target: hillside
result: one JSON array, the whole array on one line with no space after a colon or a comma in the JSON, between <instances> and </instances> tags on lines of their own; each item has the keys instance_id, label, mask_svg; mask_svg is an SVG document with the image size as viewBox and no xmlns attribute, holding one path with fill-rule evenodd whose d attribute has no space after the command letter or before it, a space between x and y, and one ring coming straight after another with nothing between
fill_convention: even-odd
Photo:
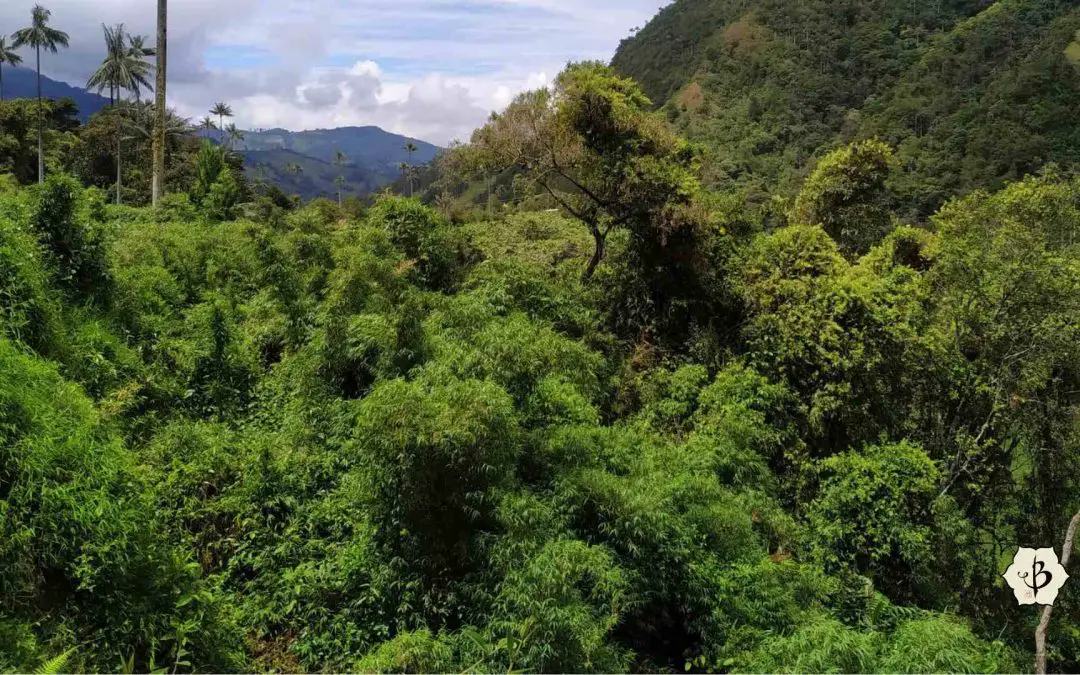
<instances>
[{"instance_id":1,"label":"hillside","mask_svg":"<svg viewBox=\"0 0 1080 675\"><path fill-rule=\"evenodd\" d=\"M252 181L264 180L273 183L288 195L298 194L305 200L321 197L336 199L338 192L337 178L342 175L347 180L342 191L344 196L365 196L377 190L388 182L383 176L365 167L350 163L338 167L331 163L290 150L276 149L272 150L239 150L244 159L245 175ZM290 166L299 167L300 171L296 173L290 170Z\"/></svg>"},{"instance_id":2,"label":"hillside","mask_svg":"<svg viewBox=\"0 0 1080 675\"><path fill-rule=\"evenodd\" d=\"M244 132L245 138L234 146L240 151L286 150L302 154L327 163L332 162L337 151L344 152L348 162L365 168L378 178L380 185L391 182L401 175L400 163L423 164L432 160L439 151L438 147L426 142L387 132L375 126L360 127L346 127L295 132L282 129L276 129ZM404 149L407 142L412 142L418 150L410 156Z\"/></svg>"},{"instance_id":3,"label":"hillside","mask_svg":"<svg viewBox=\"0 0 1080 675\"><path fill-rule=\"evenodd\" d=\"M621 44L611 64L637 81L680 131L710 150L708 181L714 185L742 185L759 194L776 190L789 196L819 157L846 141L878 135L898 148L907 175L897 181L902 208L910 214L926 217L948 194L998 186L1052 161L1070 163L1080 159L1080 124L1072 112L1080 107L1080 74L1066 54L1080 24L1080 9L1066 0L946 0L930 3L889 0L830 2L823 0L676 0L638 33Z\"/></svg>"},{"instance_id":4,"label":"hillside","mask_svg":"<svg viewBox=\"0 0 1080 675\"><path fill-rule=\"evenodd\" d=\"M71 98L77 106L79 120L84 123L98 111L108 105L109 99L80 88L43 76L41 80L43 97L52 99ZM23 67L12 68L5 65L3 75L3 90L5 99L24 98L36 98L36 75L34 70Z\"/></svg>"}]
</instances>

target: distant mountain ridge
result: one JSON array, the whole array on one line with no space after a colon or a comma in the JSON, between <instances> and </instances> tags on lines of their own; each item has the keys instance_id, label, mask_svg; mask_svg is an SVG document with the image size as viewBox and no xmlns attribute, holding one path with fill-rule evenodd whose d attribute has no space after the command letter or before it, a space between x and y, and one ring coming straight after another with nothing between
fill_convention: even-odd
<instances>
[{"instance_id":1,"label":"distant mountain ridge","mask_svg":"<svg viewBox=\"0 0 1080 675\"><path fill-rule=\"evenodd\" d=\"M78 116L81 122L85 123L98 111L109 105L109 99L81 88L42 75L42 97L51 99L70 98L75 102L79 112ZM33 69L22 67L13 68L5 66L3 70L3 94L5 99L36 97L36 74Z\"/></svg>"},{"instance_id":2,"label":"distant mountain ridge","mask_svg":"<svg viewBox=\"0 0 1080 675\"><path fill-rule=\"evenodd\" d=\"M366 168L379 178L381 185L394 181L401 173L400 166L402 162L416 165L430 162L440 152L440 148L432 144L398 134L389 133L375 126L365 126L301 131L290 131L279 128L244 132L244 139L233 144L237 150L246 152L278 150L288 150L328 163L332 163L338 150L345 154L347 163ZM415 145L416 151L410 155L404 148L409 141Z\"/></svg>"},{"instance_id":3,"label":"distant mountain ridge","mask_svg":"<svg viewBox=\"0 0 1080 675\"><path fill-rule=\"evenodd\" d=\"M305 199L336 196L338 187L334 181L339 175L347 179L343 194L364 196L392 183L401 176L401 163L420 165L432 161L442 149L428 142L385 131L375 126L350 126L341 128L292 131L280 128L243 131L244 138L231 146L245 157L245 172L249 178L272 181L288 194L298 194ZM47 99L71 98L78 108L80 121L85 123L96 113L109 105L109 99L75 86L42 75L42 94ZM5 67L3 73L3 91L5 99L36 97L35 71L24 67ZM332 164L338 150L345 154L345 164L339 167ZM209 137L220 142L220 131L212 131ZM411 154L404 149L410 141L417 149ZM289 165L300 166L300 173L289 172Z\"/></svg>"},{"instance_id":4,"label":"distant mountain ridge","mask_svg":"<svg viewBox=\"0 0 1080 675\"><path fill-rule=\"evenodd\" d=\"M323 160L286 149L238 150L244 158L245 173L249 180L271 182L288 195L298 194L305 199L322 198L336 199L339 187L336 182L338 176L344 177L345 183L341 188L342 195L360 197L373 193L390 182L366 166L351 164L337 166ZM299 167L299 172L293 172L289 167Z\"/></svg>"}]
</instances>

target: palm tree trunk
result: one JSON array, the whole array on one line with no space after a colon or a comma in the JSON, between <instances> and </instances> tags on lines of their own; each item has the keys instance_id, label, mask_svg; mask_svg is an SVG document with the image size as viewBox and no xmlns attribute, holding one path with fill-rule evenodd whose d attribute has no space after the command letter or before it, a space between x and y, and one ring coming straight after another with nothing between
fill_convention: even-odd
<instances>
[{"instance_id":1,"label":"palm tree trunk","mask_svg":"<svg viewBox=\"0 0 1080 675\"><path fill-rule=\"evenodd\" d=\"M166 70L167 30L167 0L157 0L157 35L156 56L157 60L155 90L155 115L152 146L152 205L157 207L163 192L165 165L166 90L167 75Z\"/></svg>"},{"instance_id":2,"label":"palm tree trunk","mask_svg":"<svg viewBox=\"0 0 1080 675\"><path fill-rule=\"evenodd\" d=\"M121 128L119 116L118 116L116 121L117 127L117 133L116 144L117 154L116 163L117 169L116 192L116 204L120 206L121 202L122 158L121 157Z\"/></svg>"},{"instance_id":3,"label":"palm tree trunk","mask_svg":"<svg viewBox=\"0 0 1080 675\"><path fill-rule=\"evenodd\" d=\"M43 131L43 119L42 108L41 85L40 46L37 46L36 50L37 70L37 105L38 127L38 170L39 184L43 184L44 179Z\"/></svg>"}]
</instances>

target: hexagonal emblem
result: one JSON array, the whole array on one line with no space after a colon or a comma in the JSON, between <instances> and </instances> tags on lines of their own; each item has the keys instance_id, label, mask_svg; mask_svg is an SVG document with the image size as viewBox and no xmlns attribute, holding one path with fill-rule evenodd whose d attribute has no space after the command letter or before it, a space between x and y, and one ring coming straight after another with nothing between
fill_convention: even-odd
<instances>
[{"instance_id":1,"label":"hexagonal emblem","mask_svg":"<svg viewBox=\"0 0 1080 675\"><path fill-rule=\"evenodd\" d=\"M1042 548L1036 549L1020 547L1015 555L1012 563L1002 576L1012 589L1019 605L1039 604L1044 605L1053 605L1059 590L1069 576L1059 561L1053 548Z\"/></svg>"}]
</instances>

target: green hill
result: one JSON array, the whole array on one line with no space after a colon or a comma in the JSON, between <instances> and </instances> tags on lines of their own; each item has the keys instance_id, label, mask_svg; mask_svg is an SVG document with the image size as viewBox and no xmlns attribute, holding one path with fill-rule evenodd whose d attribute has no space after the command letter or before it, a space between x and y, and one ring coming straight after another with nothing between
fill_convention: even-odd
<instances>
[{"instance_id":1,"label":"green hill","mask_svg":"<svg viewBox=\"0 0 1080 675\"><path fill-rule=\"evenodd\" d=\"M326 163L332 162L338 150L344 153L349 163L364 167L377 176L382 184L391 182L400 176L400 163L421 164L431 161L439 151L438 147L420 140L386 132L375 126L311 130L295 132L282 129L275 129L244 132L244 139L235 144L236 150L254 151L285 150L303 154ZM404 148L410 141L417 148L411 155Z\"/></svg>"},{"instance_id":2,"label":"green hill","mask_svg":"<svg viewBox=\"0 0 1080 675\"><path fill-rule=\"evenodd\" d=\"M346 180L343 190L344 195L367 196L387 183L383 176L366 167L350 163L339 167L322 160L290 150L269 150L239 151L244 158L245 174L252 181L265 181L275 184L285 193L291 195L297 194L306 200L319 197L336 198L338 191L337 178L342 175ZM290 171L290 166L299 168L299 172Z\"/></svg>"},{"instance_id":3,"label":"green hill","mask_svg":"<svg viewBox=\"0 0 1080 675\"><path fill-rule=\"evenodd\" d=\"M709 147L708 180L713 185L741 184L755 191L791 194L820 155L850 140L878 135L898 147L906 173L897 183L906 212L926 216L949 195L982 186L994 187L1050 162L1071 163L1077 159L1077 119L1067 111L1080 108L1080 72L1074 66L1078 49L1069 50L1080 24L1080 9L1064 0L943 0L923 3L895 0L825 2L821 0L677 0L634 36L622 42L611 64L637 80L679 131Z\"/></svg>"}]
</instances>

